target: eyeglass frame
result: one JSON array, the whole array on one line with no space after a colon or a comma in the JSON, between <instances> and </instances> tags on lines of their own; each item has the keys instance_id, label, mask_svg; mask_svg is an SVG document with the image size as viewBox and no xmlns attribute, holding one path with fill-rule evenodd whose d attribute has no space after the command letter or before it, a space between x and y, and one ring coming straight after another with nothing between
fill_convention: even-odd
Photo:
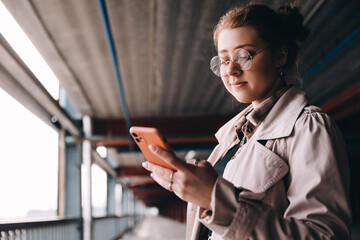
<instances>
[{"instance_id":1,"label":"eyeglass frame","mask_svg":"<svg viewBox=\"0 0 360 240\"><path fill-rule=\"evenodd\" d=\"M237 68L242 69L240 70L245 71L250 70L253 64L253 58L257 55L269 48L269 45L261 50L255 53L251 54L250 53L249 51L243 48L237 48L237 49L233 51L233 53L238 50L241 49L245 51L249 54L250 58L250 59L246 61L251 61L251 66L247 69L245 69L245 70L238 66L238 65L233 59L227 60L221 63L221 62L217 64L214 66L210 66L210 68L215 75L219 77L223 77L227 75L220 76L216 74L215 73L213 69L217 66L222 65L220 64L224 64L228 65L231 62L233 62ZM223 58L219 56L215 56L210 60L210 64L215 57L221 58Z\"/></svg>"}]
</instances>

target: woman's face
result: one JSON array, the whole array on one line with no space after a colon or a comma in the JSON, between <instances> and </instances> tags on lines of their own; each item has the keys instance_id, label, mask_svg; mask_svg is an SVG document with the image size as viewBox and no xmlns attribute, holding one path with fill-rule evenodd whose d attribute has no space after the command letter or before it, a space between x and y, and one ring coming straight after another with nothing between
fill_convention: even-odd
<instances>
[{"instance_id":1,"label":"woman's face","mask_svg":"<svg viewBox=\"0 0 360 240\"><path fill-rule=\"evenodd\" d=\"M280 65L275 55L266 43L266 42L259 37L254 27L246 26L237 28L222 30L218 36L218 55L225 60L233 59L233 52L240 47L248 51L252 55L264 49L262 52L254 56L252 67L248 70L240 70L232 61L228 66L226 73L222 80L227 89L239 102L246 103L252 102L255 107L257 105L281 88L283 83L281 79L277 74L277 69Z\"/></svg>"}]
</instances>

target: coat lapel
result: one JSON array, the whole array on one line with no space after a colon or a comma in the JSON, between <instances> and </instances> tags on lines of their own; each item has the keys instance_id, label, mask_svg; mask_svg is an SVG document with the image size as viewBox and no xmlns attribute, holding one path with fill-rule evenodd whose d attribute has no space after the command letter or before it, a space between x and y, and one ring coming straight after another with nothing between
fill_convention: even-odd
<instances>
[{"instance_id":1,"label":"coat lapel","mask_svg":"<svg viewBox=\"0 0 360 240\"><path fill-rule=\"evenodd\" d=\"M293 128L298 117L304 108L308 103L306 99L305 94L302 90L297 87L292 87L284 93L276 103L264 120L261 124L261 129L257 129L260 133L258 135L259 140L264 140L280 138L289 136ZM235 127L234 125L252 108L251 104L242 111L219 129L215 135L219 143L225 146L229 146L233 142L236 137ZM289 106L289 101L291 103ZM286 109L286 112L283 111Z\"/></svg>"},{"instance_id":2,"label":"coat lapel","mask_svg":"<svg viewBox=\"0 0 360 240\"><path fill-rule=\"evenodd\" d=\"M303 109L308 103L306 99L305 94L302 90L297 87L291 87L288 91L284 93L271 110L259 127L257 136L258 140L265 140L281 138L286 137L290 135L292 131L296 121L303 110Z\"/></svg>"}]
</instances>

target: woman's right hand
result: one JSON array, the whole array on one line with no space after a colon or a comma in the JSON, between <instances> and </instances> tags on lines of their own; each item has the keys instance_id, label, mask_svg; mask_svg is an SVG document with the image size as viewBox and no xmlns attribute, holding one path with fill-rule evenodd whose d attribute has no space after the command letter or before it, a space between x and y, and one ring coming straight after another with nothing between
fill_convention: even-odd
<instances>
[{"instance_id":1,"label":"woman's right hand","mask_svg":"<svg viewBox=\"0 0 360 240\"><path fill-rule=\"evenodd\" d=\"M143 167L152 172L151 176L153 177L156 182L166 189L171 190L179 197L183 200L189 202L206 209L210 209L210 203L212 191L218 176L218 174L211 164L205 160L197 160L193 159L186 162L176 157L176 155L161 148L151 145L148 147L152 152L162 158L166 162L178 170L176 171L148 162L143 162ZM170 185L172 189L168 189Z\"/></svg>"}]
</instances>

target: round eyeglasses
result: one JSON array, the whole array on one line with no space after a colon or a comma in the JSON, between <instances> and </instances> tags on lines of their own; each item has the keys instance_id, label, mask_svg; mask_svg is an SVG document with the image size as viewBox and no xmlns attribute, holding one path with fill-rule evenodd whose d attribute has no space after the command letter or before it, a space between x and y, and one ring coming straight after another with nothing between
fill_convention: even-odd
<instances>
[{"instance_id":1,"label":"round eyeglasses","mask_svg":"<svg viewBox=\"0 0 360 240\"><path fill-rule=\"evenodd\" d=\"M211 59L210 64L210 68L216 76L223 77L227 74L227 70L231 61L234 63L236 67L242 70L249 70L251 67L253 62L253 58L258 54L262 52L268 48L265 48L256 53L252 54L251 54L246 50L242 48L237 48L233 53L233 59L231 60L225 60L219 56L215 56Z\"/></svg>"}]
</instances>

